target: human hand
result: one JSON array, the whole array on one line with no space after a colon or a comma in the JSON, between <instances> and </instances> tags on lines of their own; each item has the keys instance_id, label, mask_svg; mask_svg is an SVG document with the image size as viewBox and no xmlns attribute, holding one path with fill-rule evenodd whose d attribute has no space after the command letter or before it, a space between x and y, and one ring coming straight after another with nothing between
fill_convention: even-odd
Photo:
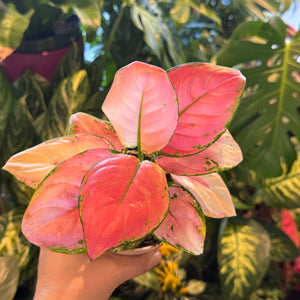
<instances>
[{"instance_id":1,"label":"human hand","mask_svg":"<svg viewBox=\"0 0 300 300\"><path fill-rule=\"evenodd\" d=\"M65 254L57 253L41 248L39 260L37 285L34 300L48 300L53 299L76 300L107 300L115 289L121 284L127 280L143 274L159 263L161 259L161 255L158 250L154 250L148 253L140 255L130 256L112 254L107 252L102 255L95 261L91 261L86 254Z\"/></svg>"}]
</instances>

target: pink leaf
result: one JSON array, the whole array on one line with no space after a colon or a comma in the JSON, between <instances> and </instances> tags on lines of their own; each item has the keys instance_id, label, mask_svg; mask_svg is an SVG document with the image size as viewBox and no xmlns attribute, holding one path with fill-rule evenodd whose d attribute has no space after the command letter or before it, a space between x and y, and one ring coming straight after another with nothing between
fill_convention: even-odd
<instances>
[{"instance_id":1,"label":"pink leaf","mask_svg":"<svg viewBox=\"0 0 300 300\"><path fill-rule=\"evenodd\" d=\"M79 112L80 113L73 114L70 119L69 124L70 122L69 134L74 134L87 133L95 135L106 138L114 147L119 152L124 148L120 141L113 129L110 123L85 113Z\"/></svg>"},{"instance_id":2,"label":"pink leaf","mask_svg":"<svg viewBox=\"0 0 300 300\"><path fill-rule=\"evenodd\" d=\"M180 187L169 187L170 197L170 205L169 212L160 226L156 229L154 233L158 238L167 242L176 247L181 247L197 255L201 254L203 251L203 247L206 229L204 221L204 217L201 216L202 213L198 203L187 191L185 191Z\"/></svg>"},{"instance_id":3,"label":"pink leaf","mask_svg":"<svg viewBox=\"0 0 300 300\"><path fill-rule=\"evenodd\" d=\"M111 155L110 150L100 149L90 150L83 153L78 154L65 161L55 168L46 178L35 192L23 218L22 227L23 233L30 242L38 246L51 248L63 251L82 251L84 246L83 241L83 232L78 210L78 195L81 182L84 175L91 166L104 157Z\"/></svg>"},{"instance_id":4,"label":"pink leaf","mask_svg":"<svg viewBox=\"0 0 300 300\"><path fill-rule=\"evenodd\" d=\"M157 165L148 161L144 161L140 163L136 157L120 154L106 159L92 167L85 176L82 185L80 193L80 211L88 253L91 259L99 257L103 252L124 242L129 241L134 241L142 238L156 228L163 221L168 209L169 199L165 174L161 168Z\"/></svg>"},{"instance_id":5,"label":"pink leaf","mask_svg":"<svg viewBox=\"0 0 300 300\"><path fill-rule=\"evenodd\" d=\"M234 207L232 201L231 196L226 186L221 177L218 173L213 173L208 175L196 176L190 176L192 177L183 176L171 175L174 181L179 184L185 188L193 195L200 205L202 209L204 214L209 217L218 218L228 217L236 215Z\"/></svg>"},{"instance_id":6,"label":"pink leaf","mask_svg":"<svg viewBox=\"0 0 300 300\"><path fill-rule=\"evenodd\" d=\"M113 149L112 145L107 140L103 138L88 134L81 134L77 135L73 135L54 139L42 143L24 151L18 153L9 159L3 168L13 174L18 180L22 181L27 185L33 188L36 188L46 175L58 164L76 154L90 149L101 148Z\"/></svg>"},{"instance_id":7,"label":"pink leaf","mask_svg":"<svg viewBox=\"0 0 300 300\"><path fill-rule=\"evenodd\" d=\"M157 159L157 163L166 171L173 174L178 175L197 175L210 173L223 170L234 167L242 161L242 153L238 145L234 140L227 129L224 134L214 143L202 152L195 154L191 156L181 157L175 157L159 156Z\"/></svg>"},{"instance_id":8,"label":"pink leaf","mask_svg":"<svg viewBox=\"0 0 300 300\"><path fill-rule=\"evenodd\" d=\"M245 79L238 70L204 63L189 63L171 69L168 74L173 84L177 94L179 105L179 118L176 130L170 142L162 151L166 153L177 155L185 155L197 153L203 150L217 138L224 131L234 112L237 107L241 93L245 83Z\"/></svg>"},{"instance_id":9,"label":"pink leaf","mask_svg":"<svg viewBox=\"0 0 300 300\"><path fill-rule=\"evenodd\" d=\"M166 72L161 68L140 62L135 62L118 71L115 76L113 83L102 108L116 131L123 145L129 148L133 148L138 147L141 152L148 153L152 153L159 150L167 144L174 132L177 123L178 113L178 106L175 92Z\"/></svg>"}]
</instances>

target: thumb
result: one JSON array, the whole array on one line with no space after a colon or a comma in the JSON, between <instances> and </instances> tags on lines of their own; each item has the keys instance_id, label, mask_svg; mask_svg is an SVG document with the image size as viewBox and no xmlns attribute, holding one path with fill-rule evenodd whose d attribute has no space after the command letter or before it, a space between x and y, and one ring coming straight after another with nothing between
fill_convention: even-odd
<instances>
[{"instance_id":1,"label":"thumb","mask_svg":"<svg viewBox=\"0 0 300 300\"><path fill-rule=\"evenodd\" d=\"M119 280L120 284L128 280L141 275L145 273L155 266L161 261L162 257L160 252L156 249L148 253L139 255L130 256L116 255L116 259L120 262L118 262L120 270L119 275Z\"/></svg>"}]
</instances>

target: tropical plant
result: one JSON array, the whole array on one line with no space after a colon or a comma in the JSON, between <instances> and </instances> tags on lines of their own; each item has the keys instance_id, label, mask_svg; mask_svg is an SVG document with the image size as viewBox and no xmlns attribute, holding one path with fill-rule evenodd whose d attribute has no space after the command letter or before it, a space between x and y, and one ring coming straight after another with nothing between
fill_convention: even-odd
<instances>
[{"instance_id":1,"label":"tropical plant","mask_svg":"<svg viewBox=\"0 0 300 300\"><path fill-rule=\"evenodd\" d=\"M205 234L205 224L202 214L217 218L236 215L230 196L220 176L215 172L235 166L242 160L241 152L226 128L237 106L244 84L244 77L236 70L208 64L195 63L176 66L167 73L161 68L138 62L134 62L118 71L102 107L111 124L81 113L71 116L68 136L47 141L13 156L3 167L24 183L36 190L23 219L22 230L29 241L39 246L60 252L75 253L87 252L91 259L96 259L106 250L117 251L135 247L140 240L153 233L157 238L195 254L202 253Z\"/></svg>"}]
</instances>

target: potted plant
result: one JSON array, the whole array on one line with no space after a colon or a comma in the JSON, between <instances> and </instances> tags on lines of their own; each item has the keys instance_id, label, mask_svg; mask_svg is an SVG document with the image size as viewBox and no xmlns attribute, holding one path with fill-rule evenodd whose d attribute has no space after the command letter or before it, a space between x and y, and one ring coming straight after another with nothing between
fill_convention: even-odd
<instances>
[{"instance_id":1,"label":"potted plant","mask_svg":"<svg viewBox=\"0 0 300 300\"><path fill-rule=\"evenodd\" d=\"M203 63L190 63L177 66L166 72L161 68L140 62L134 62L118 70L102 108L110 122L98 119L85 113L76 113L70 117L69 135L47 141L15 155L9 159L4 168L26 184L36 190L23 218L22 231L29 241L39 246L66 253L78 253L87 252L91 259L95 259L108 250L115 252L138 247L147 236L153 235L158 239L195 254L202 253L205 234L205 216L218 218L236 215L230 194L218 171L236 166L243 158L239 147L226 128L237 106L245 81L240 72L234 69Z\"/></svg>"},{"instance_id":2,"label":"potted plant","mask_svg":"<svg viewBox=\"0 0 300 300\"><path fill-rule=\"evenodd\" d=\"M1 67L8 79L12 82L22 75L25 70L29 69L42 76L50 81L58 65L63 58L70 50L74 42L83 50L83 45L79 21L84 27L89 41L94 38L96 31L99 27L101 18L99 7L94 1L88 0L80 1L80 3L71 4L67 1L43 0L33 1L17 0L0 0L0 22L2 29L2 36L0 39L0 55Z\"/></svg>"}]
</instances>

